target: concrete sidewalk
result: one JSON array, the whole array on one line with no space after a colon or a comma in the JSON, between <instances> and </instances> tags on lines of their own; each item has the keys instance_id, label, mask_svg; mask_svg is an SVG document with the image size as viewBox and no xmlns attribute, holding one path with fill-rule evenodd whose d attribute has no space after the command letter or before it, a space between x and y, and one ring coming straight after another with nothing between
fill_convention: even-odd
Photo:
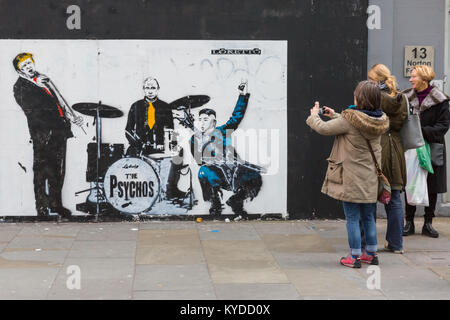
<instances>
[{"instance_id":1,"label":"concrete sidewalk","mask_svg":"<svg viewBox=\"0 0 450 320\"><path fill-rule=\"evenodd\" d=\"M440 233L440 238L433 239L417 235L405 238L405 255L380 252L381 290L367 289L367 264L360 269L349 269L338 264L339 258L348 253L345 221L285 221L211 222L161 221L102 223L0 223L0 299L139 299L240 300L343 299L450 299L450 218L437 218L433 224ZM387 220L378 220L379 245L383 246ZM81 288L70 290L75 274L73 270L80 270ZM423 220L418 218L415 229L420 232Z\"/></svg>"}]
</instances>

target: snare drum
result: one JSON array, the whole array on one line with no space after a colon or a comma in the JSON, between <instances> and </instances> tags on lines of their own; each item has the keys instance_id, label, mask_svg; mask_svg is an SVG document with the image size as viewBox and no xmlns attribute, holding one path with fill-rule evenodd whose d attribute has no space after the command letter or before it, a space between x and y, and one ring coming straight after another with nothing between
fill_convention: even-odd
<instances>
[{"instance_id":1,"label":"snare drum","mask_svg":"<svg viewBox=\"0 0 450 320\"><path fill-rule=\"evenodd\" d=\"M105 174L104 183L104 189L106 198L111 205L120 212L132 214L138 214L150 210L160 193L160 183L159 178L153 167L145 161L138 158L122 158L110 166Z\"/></svg>"}]
</instances>

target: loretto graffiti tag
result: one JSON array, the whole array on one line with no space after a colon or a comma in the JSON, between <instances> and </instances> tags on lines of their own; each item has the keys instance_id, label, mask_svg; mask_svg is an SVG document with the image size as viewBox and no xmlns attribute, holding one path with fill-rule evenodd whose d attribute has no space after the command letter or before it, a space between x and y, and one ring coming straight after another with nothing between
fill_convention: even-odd
<instances>
[{"instance_id":1,"label":"loretto graffiti tag","mask_svg":"<svg viewBox=\"0 0 450 320\"><path fill-rule=\"evenodd\" d=\"M287 43L283 41L215 41L43 40L1 40L0 64L5 71L1 76L1 96L5 113L1 120L1 164L0 216L121 214L130 215L211 215L217 217L225 215L245 216L249 214L286 213L287 137L286 125L287 95Z\"/></svg>"}]
</instances>

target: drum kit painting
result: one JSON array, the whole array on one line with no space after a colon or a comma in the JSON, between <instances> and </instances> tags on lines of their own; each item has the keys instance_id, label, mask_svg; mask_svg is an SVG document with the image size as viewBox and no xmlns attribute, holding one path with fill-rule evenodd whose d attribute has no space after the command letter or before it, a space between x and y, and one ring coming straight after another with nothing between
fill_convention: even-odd
<instances>
[{"instance_id":1,"label":"drum kit painting","mask_svg":"<svg viewBox=\"0 0 450 320\"><path fill-rule=\"evenodd\" d=\"M172 160L179 155L179 147L172 129L164 129L164 148L160 152L136 157L126 156L124 144L110 144L102 143L102 118L110 119L122 117L124 113L117 108L100 103L78 103L72 106L74 110L84 115L94 117L96 128L95 142L87 145L88 161L87 159L86 181L90 183L90 188L76 192L75 195L89 192L85 202L76 205L76 210L95 215L97 220L99 215L120 214L136 215L149 213L157 202L168 201L165 192L165 183L161 180L168 175L168 169ZM169 104L170 108L177 111L180 117L173 117L185 126L192 127L194 119L190 109L199 107L209 102L210 98L204 95L194 95L181 98ZM189 168L189 188L186 194L186 198L181 201L171 201L174 205L191 210L194 204L194 198L192 186L192 173Z\"/></svg>"}]
</instances>

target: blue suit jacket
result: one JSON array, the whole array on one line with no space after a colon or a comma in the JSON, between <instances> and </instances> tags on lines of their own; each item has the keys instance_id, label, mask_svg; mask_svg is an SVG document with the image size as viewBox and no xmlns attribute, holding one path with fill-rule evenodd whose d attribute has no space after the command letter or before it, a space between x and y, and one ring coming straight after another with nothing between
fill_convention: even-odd
<instances>
[{"instance_id":1,"label":"blue suit jacket","mask_svg":"<svg viewBox=\"0 0 450 320\"><path fill-rule=\"evenodd\" d=\"M199 165L208 163L208 158L213 158L212 161L216 164L222 164L225 162L234 162L240 159L232 145L231 132L227 137L227 130L236 130L244 117L248 104L250 94L240 95L232 114L229 120L223 125L216 127L212 134L210 136L208 141L202 145L199 145L200 142L193 135L191 138L191 152Z\"/></svg>"}]
</instances>

